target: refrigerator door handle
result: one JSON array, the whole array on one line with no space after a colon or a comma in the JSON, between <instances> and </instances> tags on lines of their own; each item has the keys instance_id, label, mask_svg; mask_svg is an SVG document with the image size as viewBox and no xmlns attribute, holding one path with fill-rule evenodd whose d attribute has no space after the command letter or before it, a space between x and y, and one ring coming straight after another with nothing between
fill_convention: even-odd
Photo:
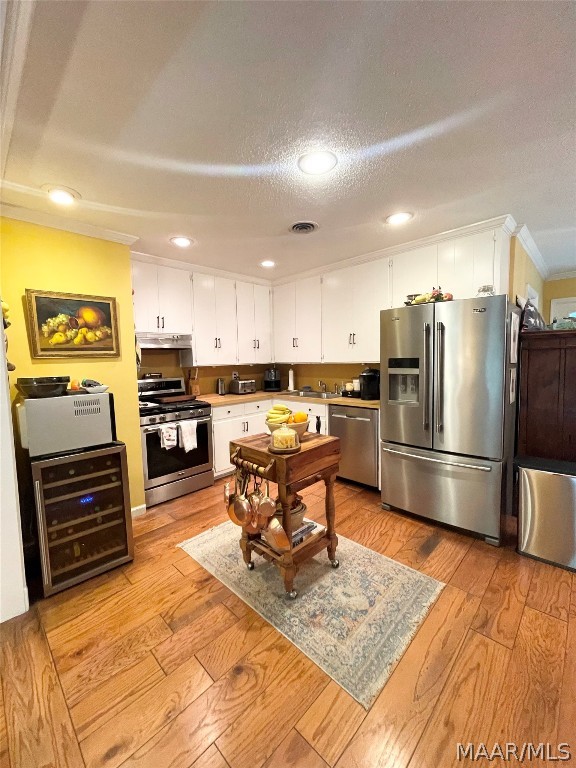
<instances>
[{"instance_id":1,"label":"refrigerator door handle","mask_svg":"<svg viewBox=\"0 0 576 768\"><path fill-rule=\"evenodd\" d=\"M423 331L424 335L423 369L424 378L423 387L424 406L423 411L423 429L428 431L429 427L429 364L429 347L430 325L429 323L424 323Z\"/></svg>"},{"instance_id":2,"label":"refrigerator door handle","mask_svg":"<svg viewBox=\"0 0 576 768\"><path fill-rule=\"evenodd\" d=\"M456 467L475 470L485 472L490 472L492 467L488 467L466 464L466 463L442 461L442 460L425 457L405 452L392 450L388 448L382 447L383 451L400 456L407 457L423 461L440 464L452 467Z\"/></svg>"},{"instance_id":3,"label":"refrigerator door handle","mask_svg":"<svg viewBox=\"0 0 576 768\"><path fill-rule=\"evenodd\" d=\"M444 326L442 322L436 322L436 355L435 360L436 364L435 387L435 392L436 400L435 404L436 420L436 432L439 433L443 430L443 385L444 363L443 336Z\"/></svg>"}]
</instances>

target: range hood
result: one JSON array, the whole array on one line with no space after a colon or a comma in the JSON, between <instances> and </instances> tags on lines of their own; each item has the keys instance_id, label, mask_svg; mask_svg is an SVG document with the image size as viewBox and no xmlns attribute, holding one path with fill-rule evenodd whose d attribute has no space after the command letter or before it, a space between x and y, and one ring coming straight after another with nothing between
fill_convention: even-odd
<instances>
[{"instance_id":1,"label":"range hood","mask_svg":"<svg viewBox=\"0 0 576 768\"><path fill-rule=\"evenodd\" d=\"M149 333L136 333L136 339L141 349L181 349L192 350L192 336L188 334L172 334L151 332Z\"/></svg>"}]
</instances>

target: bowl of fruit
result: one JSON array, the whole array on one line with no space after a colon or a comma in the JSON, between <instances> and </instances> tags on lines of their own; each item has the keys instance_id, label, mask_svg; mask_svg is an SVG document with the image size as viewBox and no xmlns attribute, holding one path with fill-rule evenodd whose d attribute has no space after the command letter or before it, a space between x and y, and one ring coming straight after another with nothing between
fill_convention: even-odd
<instances>
[{"instance_id":1,"label":"bowl of fruit","mask_svg":"<svg viewBox=\"0 0 576 768\"><path fill-rule=\"evenodd\" d=\"M309 420L308 414L302 411L293 412L287 406L278 404L274 406L267 412L266 421L266 425L271 433L282 426L286 425L295 430L300 438L307 431Z\"/></svg>"}]
</instances>

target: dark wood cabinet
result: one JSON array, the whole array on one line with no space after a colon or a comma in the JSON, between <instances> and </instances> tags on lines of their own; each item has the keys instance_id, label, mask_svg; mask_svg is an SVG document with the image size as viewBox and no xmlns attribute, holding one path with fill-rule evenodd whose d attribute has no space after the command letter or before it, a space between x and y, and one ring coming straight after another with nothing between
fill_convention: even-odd
<instances>
[{"instance_id":1,"label":"dark wood cabinet","mask_svg":"<svg viewBox=\"0 0 576 768\"><path fill-rule=\"evenodd\" d=\"M572 461L576 461L576 331L535 331L522 334L520 341L520 385L517 454L525 456Z\"/></svg>"}]
</instances>

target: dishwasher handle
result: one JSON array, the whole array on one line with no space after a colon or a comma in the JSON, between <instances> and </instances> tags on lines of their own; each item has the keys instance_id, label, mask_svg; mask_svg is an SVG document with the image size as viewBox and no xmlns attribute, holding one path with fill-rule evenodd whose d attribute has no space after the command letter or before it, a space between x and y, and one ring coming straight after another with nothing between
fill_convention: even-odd
<instances>
[{"instance_id":1,"label":"dishwasher handle","mask_svg":"<svg viewBox=\"0 0 576 768\"><path fill-rule=\"evenodd\" d=\"M371 420L372 419L366 417L352 416L345 415L339 414L331 414L331 418L338 418L354 420L361 421L370 422Z\"/></svg>"}]
</instances>

